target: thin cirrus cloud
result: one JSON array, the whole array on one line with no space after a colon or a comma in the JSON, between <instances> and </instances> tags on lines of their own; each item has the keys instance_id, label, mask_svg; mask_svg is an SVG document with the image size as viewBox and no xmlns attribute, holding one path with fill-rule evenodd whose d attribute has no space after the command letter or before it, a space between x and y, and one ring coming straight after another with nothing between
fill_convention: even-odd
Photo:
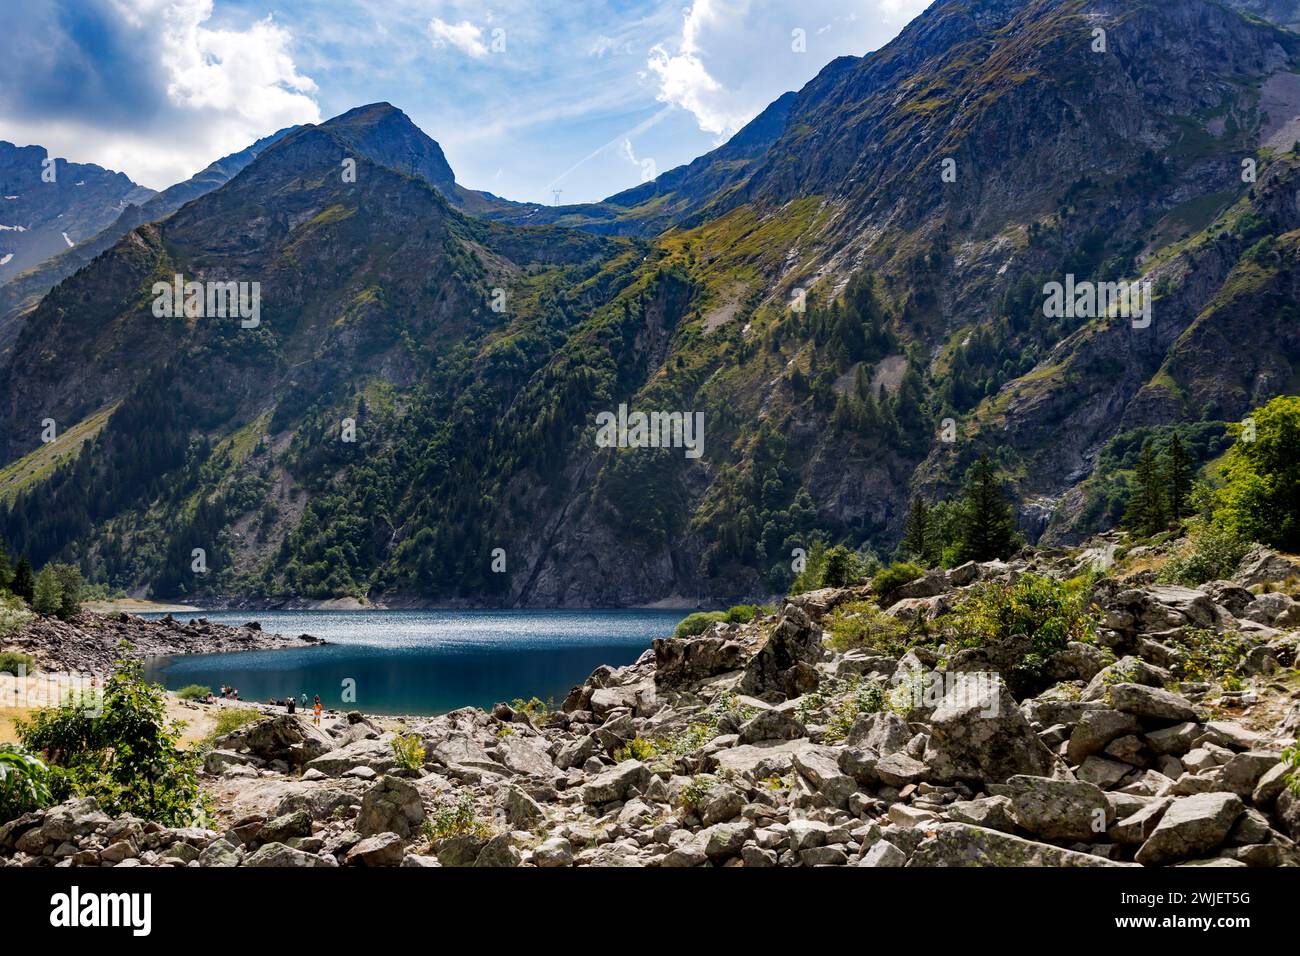
<instances>
[{"instance_id":1,"label":"thin cirrus cloud","mask_svg":"<svg viewBox=\"0 0 1300 956\"><path fill-rule=\"evenodd\" d=\"M316 83L294 66L289 33L269 17L221 26L212 26L213 0L39 0L25 6L21 30L7 29L0 40L0 85L7 93L0 101L0 136L23 145L44 145L52 154L123 171L142 184L160 189L186 178L215 160L285 126L320 121Z\"/></svg>"}]
</instances>

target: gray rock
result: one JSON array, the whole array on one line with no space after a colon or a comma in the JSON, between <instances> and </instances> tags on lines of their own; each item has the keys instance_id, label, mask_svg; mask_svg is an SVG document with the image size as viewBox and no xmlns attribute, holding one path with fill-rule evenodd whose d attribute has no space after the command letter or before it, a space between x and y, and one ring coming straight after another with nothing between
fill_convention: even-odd
<instances>
[{"instance_id":1,"label":"gray rock","mask_svg":"<svg viewBox=\"0 0 1300 956\"><path fill-rule=\"evenodd\" d=\"M519 866L522 861L522 855L518 849L514 847L509 834L501 834L490 839L484 844L474 863L474 867L511 868Z\"/></svg>"},{"instance_id":2,"label":"gray rock","mask_svg":"<svg viewBox=\"0 0 1300 956\"><path fill-rule=\"evenodd\" d=\"M959 679L940 702L931 717L931 735L924 758L934 780L968 779L1000 783L1017 774L1050 776L1056 763L1053 754L1036 735L1004 685L998 682L979 679Z\"/></svg>"},{"instance_id":3,"label":"gray rock","mask_svg":"<svg viewBox=\"0 0 1300 956\"><path fill-rule=\"evenodd\" d=\"M792 715L782 710L768 709L762 711L739 727L739 741L742 745L771 740L791 740L806 737L807 731L803 723Z\"/></svg>"},{"instance_id":4,"label":"gray rock","mask_svg":"<svg viewBox=\"0 0 1300 956\"><path fill-rule=\"evenodd\" d=\"M361 865L370 867L402 865L405 854L403 840L395 833L385 833L365 838L355 845L345 856L345 865Z\"/></svg>"},{"instance_id":5,"label":"gray rock","mask_svg":"<svg viewBox=\"0 0 1300 956\"><path fill-rule=\"evenodd\" d=\"M1145 865L1163 865L1179 860L1193 858L1210 851L1221 845L1246 806L1236 794L1214 792L1185 797L1174 801L1165 812L1151 835L1138 851L1136 860Z\"/></svg>"},{"instance_id":6,"label":"gray rock","mask_svg":"<svg viewBox=\"0 0 1300 956\"><path fill-rule=\"evenodd\" d=\"M1159 688L1130 683L1113 684L1109 690L1111 702L1116 709L1136 716L1143 719L1174 722L1197 721L1197 713L1191 703L1181 696Z\"/></svg>"},{"instance_id":7,"label":"gray rock","mask_svg":"<svg viewBox=\"0 0 1300 956\"><path fill-rule=\"evenodd\" d=\"M1113 710L1098 710L1084 713L1080 718L1069 738L1067 757L1071 764L1081 764L1087 757L1101 752L1114 740L1125 735L1137 733L1140 729L1140 723L1134 715Z\"/></svg>"},{"instance_id":8,"label":"gray rock","mask_svg":"<svg viewBox=\"0 0 1300 956\"><path fill-rule=\"evenodd\" d=\"M309 853L278 843L270 843L263 846L250 856L245 859L243 865L249 867L302 868L336 867L339 863L331 857Z\"/></svg>"},{"instance_id":9,"label":"gray rock","mask_svg":"<svg viewBox=\"0 0 1300 956\"><path fill-rule=\"evenodd\" d=\"M573 860L573 849L571 843L565 838L556 836L546 840L533 851L533 861L536 866L548 868L572 866Z\"/></svg>"},{"instance_id":10,"label":"gray rock","mask_svg":"<svg viewBox=\"0 0 1300 956\"><path fill-rule=\"evenodd\" d=\"M1036 776L1018 775L1007 780L1007 788L1012 804L1012 816L1022 828L1047 840L1090 842L1105 833L1113 813L1101 788L1087 782L1062 780Z\"/></svg>"},{"instance_id":11,"label":"gray rock","mask_svg":"<svg viewBox=\"0 0 1300 956\"><path fill-rule=\"evenodd\" d=\"M426 817L419 791L409 782L401 778L388 776L383 778L368 789L362 799L360 812L356 824L356 829L363 837L386 833L395 833L403 839L408 839L418 832Z\"/></svg>"},{"instance_id":12,"label":"gray rock","mask_svg":"<svg viewBox=\"0 0 1300 956\"><path fill-rule=\"evenodd\" d=\"M620 763L601 773L587 783L583 789L583 801L589 805L601 804L626 799L645 790L649 783L650 777L649 769L640 761L632 760Z\"/></svg>"},{"instance_id":13,"label":"gray rock","mask_svg":"<svg viewBox=\"0 0 1300 956\"><path fill-rule=\"evenodd\" d=\"M912 854L909 863L911 867L979 866L1008 867L1046 866L1053 867L1095 867L1124 865L1094 855L1072 851L1044 843L1030 841L1013 835L966 824L949 822L934 826L934 836L923 841Z\"/></svg>"},{"instance_id":14,"label":"gray rock","mask_svg":"<svg viewBox=\"0 0 1300 956\"><path fill-rule=\"evenodd\" d=\"M896 868L904 866L907 861L906 855L897 847L885 840L879 840L866 850L856 865L864 867Z\"/></svg>"}]
</instances>

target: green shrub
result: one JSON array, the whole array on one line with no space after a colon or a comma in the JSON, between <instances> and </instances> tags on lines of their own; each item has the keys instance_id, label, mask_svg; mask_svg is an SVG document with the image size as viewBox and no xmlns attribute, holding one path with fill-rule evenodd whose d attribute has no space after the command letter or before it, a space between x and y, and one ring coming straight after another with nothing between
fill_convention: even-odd
<instances>
[{"instance_id":1,"label":"green shrub","mask_svg":"<svg viewBox=\"0 0 1300 956\"><path fill-rule=\"evenodd\" d=\"M1286 749L1283 754L1284 762L1291 768L1285 778L1293 792L1300 796L1300 739L1297 744Z\"/></svg>"},{"instance_id":2,"label":"green shrub","mask_svg":"<svg viewBox=\"0 0 1300 956\"><path fill-rule=\"evenodd\" d=\"M877 572L871 582L871 587L878 600L883 603L893 591L924 576L926 571L918 565L905 562L899 562Z\"/></svg>"},{"instance_id":3,"label":"green shrub","mask_svg":"<svg viewBox=\"0 0 1300 956\"><path fill-rule=\"evenodd\" d=\"M104 687L101 702L87 694L79 699L72 696L61 706L38 710L29 721L19 722L19 736L28 750L45 752L55 773L62 778L58 787L78 796L94 796L109 815L133 814L167 826L189 826L204 816L203 796L197 781L197 755L180 750L181 724L167 721L164 689L145 682L140 660L118 660Z\"/></svg>"},{"instance_id":4,"label":"green shrub","mask_svg":"<svg viewBox=\"0 0 1300 956\"><path fill-rule=\"evenodd\" d=\"M0 672L16 676L22 668L28 674L35 672L35 659L30 655L17 652L0 652Z\"/></svg>"},{"instance_id":5,"label":"green shrub","mask_svg":"<svg viewBox=\"0 0 1300 956\"><path fill-rule=\"evenodd\" d=\"M49 805L53 799L49 783L50 772L45 763L39 758L18 747L8 744L0 744L0 824L10 821L27 812Z\"/></svg>"},{"instance_id":6,"label":"green shrub","mask_svg":"<svg viewBox=\"0 0 1300 956\"><path fill-rule=\"evenodd\" d=\"M679 638L694 636L701 634L713 623L727 620L727 612L715 611L708 612L696 612L689 615L679 623L674 633L674 637Z\"/></svg>"},{"instance_id":7,"label":"green shrub","mask_svg":"<svg viewBox=\"0 0 1300 956\"><path fill-rule=\"evenodd\" d=\"M908 625L883 613L874 602L850 602L837 608L824 623L829 635L828 640L832 648L841 652L860 647L874 648L888 654L902 653L904 640L909 632Z\"/></svg>"},{"instance_id":8,"label":"green shrub","mask_svg":"<svg viewBox=\"0 0 1300 956\"><path fill-rule=\"evenodd\" d=\"M399 767L408 770L417 771L423 768L426 755L422 740L418 734L413 733L406 735L396 735L390 744Z\"/></svg>"},{"instance_id":9,"label":"green shrub","mask_svg":"<svg viewBox=\"0 0 1300 956\"><path fill-rule=\"evenodd\" d=\"M728 622L740 624L750 623L762 610L756 605L737 605L730 608L725 614L725 618Z\"/></svg>"},{"instance_id":10,"label":"green shrub","mask_svg":"<svg viewBox=\"0 0 1300 956\"><path fill-rule=\"evenodd\" d=\"M945 632L957 647L981 647L1005 642L1018 635L1028 637L1030 648L1020 667L1030 675L1037 675L1048 657L1075 641L1093 642L1099 619L1088 601L1093 579L1089 575L1065 583L1044 575L1024 574L1013 584L987 583L976 586L970 598L946 619Z\"/></svg>"},{"instance_id":11,"label":"green shrub","mask_svg":"<svg viewBox=\"0 0 1300 956\"><path fill-rule=\"evenodd\" d=\"M262 717L261 712L254 708L239 706L235 707L223 707L216 713L215 726L211 736L213 738L226 735L247 724L254 722Z\"/></svg>"},{"instance_id":12,"label":"green shrub","mask_svg":"<svg viewBox=\"0 0 1300 956\"><path fill-rule=\"evenodd\" d=\"M24 601L16 595L0 595L0 641L7 640L15 636L24 629L34 616L26 606Z\"/></svg>"},{"instance_id":13,"label":"green shrub","mask_svg":"<svg viewBox=\"0 0 1300 956\"><path fill-rule=\"evenodd\" d=\"M619 763L630 760L646 761L658 755L659 751L654 741L639 737L635 737L622 746L616 749L614 753L614 760Z\"/></svg>"},{"instance_id":14,"label":"green shrub","mask_svg":"<svg viewBox=\"0 0 1300 956\"><path fill-rule=\"evenodd\" d=\"M1161 583L1178 584L1194 587L1209 581L1231 577L1250 546L1250 542L1225 522L1217 520L1207 521L1196 519L1191 522L1192 528L1188 543L1167 561L1158 574Z\"/></svg>"},{"instance_id":15,"label":"green shrub","mask_svg":"<svg viewBox=\"0 0 1300 956\"><path fill-rule=\"evenodd\" d=\"M204 685L192 684L184 687L176 692L179 699L184 700L194 700L208 698L212 693L211 688Z\"/></svg>"},{"instance_id":16,"label":"green shrub","mask_svg":"<svg viewBox=\"0 0 1300 956\"><path fill-rule=\"evenodd\" d=\"M455 836L468 835L483 837L490 837L493 833L491 825L478 817L472 793L462 792L454 804L445 803L436 810L432 819L426 821L424 830L426 838L433 843Z\"/></svg>"}]
</instances>

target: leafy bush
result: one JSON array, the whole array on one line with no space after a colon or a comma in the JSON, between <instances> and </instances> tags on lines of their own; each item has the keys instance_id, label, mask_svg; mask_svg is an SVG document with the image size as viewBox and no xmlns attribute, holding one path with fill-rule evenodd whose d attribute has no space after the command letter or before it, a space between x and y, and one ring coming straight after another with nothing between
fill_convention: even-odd
<instances>
[{"instance_id":1,"label":"leafy bush","mask_svg":"<svg viewBox=\"0 0 1300 956\"><path fill-rule=\"evenodd\" d=\"M713 623L727 620L727 612L715 611L708 612L696 612L689 615L676 627L673 637L680 638L694 636L701 634Z\"/></svg>"},{"instance_id":2,"label":"leafy bush","mask_svg":"<svg viewBox=\"0 0 1300 956\"><path fill-rule=\"evenodd\" d=\"M893 591L924 576L925 570L918 565L901 561L876 573L871 582L873 592L882 603Z\"/></svg>"},{"instance_id":3,"label":"leafy bush","mask_svg":"<svg viewBox=\"0 0 1300 956\"><path fill-rule=\"evenodd\" d=\"M1157 575L1161 583L1178 584L1195 587L1206 582L1230 577L1250 547L1250 542L1227 523L1219 520L1193 519L1188 543L1168 560Z\"/></svg>"},{"instance_id":4,"label":"leafy bush","mask_svg":"<svg viewBox=\"0 0 1300 956\"><path fill-rule=\"evenodd\" d=\"M902 644L909 630L907 624L884 614L877 605L871 602L851 602L837 608L826 622L831 648L841 652L860 647L875 648L890 654L902 652Z\"/></svg>"},{"instance_id":5,"label":"leafy bush","mask_svg":"<svg viewBox=\"0 0 1300 956\"><path fill-rule=\"evenodd\" d=\"M15 595L2 595L0 599L0 640L6 640L18 634L34 617L21 598Z\"/></svg>"},{"instance_id":6,"label":"leafy bush","mask_svg":"<svg viewBox=\"0 0 1300 956\"><path fill-rule=\"evenodd\" d=\"M493 831L491 825L478 816L472 794L468 792L462 792L455 804L444 804L438 808L432 819L426 821L424 833L429 842L437 842L454 836L467 835L490 837Z\"/></svg>"},{"instance_id":7,"label":"leafy bush","mask_svg":"<svg viewBox=\"0 0 1300 956\"><path fill-rule=\"evenodd\" d=\"M53 800L49 784L50 771L43 761L22 749L9 744L0 744L0 825L27 812L50 804Z\"/></svg>"},{"instance_id":8,"label":"leafy bush","mask_svg":"<svg viewBox=\"0 0 1300 956\"><path fill-rule=\"evenodd\" d=\"M35 659L30 655L17 652L0 652L0 672L16 676L21 669L30 675L35 669Z\"/></svg>"},{"instance_id":9,"label":"leafy bush","mask_svg":"<svg viewBox=\"0 0 1300 956\"><path fill-rule=\"evenodd\" d=\"M865 582L879 567L879 560L871 553L862 554L843 545L828 547L821 540L814 542L807 556L804 569L799 573L789 589L789 593L798 594L826 587L847 587Z\"/></svg>"},{"instance_id":10,"label":"leafy bush","mask_svg":"<svg viewBox=\"0 0 1300 956\"><path fill-rule=\"evenodd\" d=\"M1224 469L1226 483L1216 496L1219 517L1243 540L1260 542L1288 552L1300 550L1300 396L1284 395L1275 398L1248 416L1252 430L1243 425L1231 426L1238 432L1238 440L1229 450Z\"/></svg>"},{"instance_id":11,"label":"leafy bush","mask_svg":"<svg viewBox=\"0 0 1300 956\"><path fill-rule=\"evenodd\" d=\"M425 760L426 753L422 740L418 734L396 735L390 744L399 767L408 770L417 771L423 768Z\"/></svg>"},{"instance_id":12,"label":"leafy bush","mask_svg":"<svg viewBox=\"0 0 1300 956\"><path fill-rule=\"evenodd\" d=\"M212 693L211 688L204 685L192 684L184 687L176 692L179 699L184 700L194 700L208 698Z\"/></svg>"},{"instance_id":13,"label":"leafy bush","mask_svg":"<svg viewBox=\"0 0 1300 956\"><path fill-rule=\"evenodd\" d=\"M38 710L29 721L19 722L19 736L28 750L45 752L56 777L55 790L72 794L94 796L110 815L132 814L169 826L189 826L201 818L205 809L197 779L197 755L180 750L181 724L167 721L163 688L144 681L141 661L119 659L105 684L101 702L86 694L79 699L71 695L64 705Z\"/></svg>"},{"instance_id":14,"label":"leafy bush","mask_svg":"<svg viewBox=\"0 0 1300 956\"><path fill-rule=\"evenodd\" d=\"M248 707L223 707L217 712L215 720L215 727L212 733L213 738L228 734L247 724L251 723L261 718L262 714L254 708Z\"/></svg>"},{"instance_id":15,"label":"leafy bush","mask_svg":"<svg viewBox=\"0 0 1300 956\"><path fill-rule=\"evenodd\" d=\"M728 622L742 624L750 623L761 611L760 607L756 605L737 605L730 608L726 613L725 618Z\"/></svg>"},{"instance_id":16,"label":"leafy bush","mask_svg":"<svg viewBox=\"0 0 1300 956\"><path fill-rule=\"evenodd\" d=\"M1286 775L1286 779L1293 792L1300 796L1300 740L1297 744L1286 749L1283 754L1284 762L1292 769Z\"/></svg>"},{"instance_id":17,"label":"leafy bush","mask_svg":"<svg viewBox=\"0 0 1300 956\"><path fill-rule=\"evenodd\" d=\"M615 760L619 763L630 760L646 761L658 755L658 749L654 741L639 737L635 737L622 746L616 749L614 753Z\"/></svg>"},{"instance_id":18,"label":"leafy bush","mask_svg":"<svg viewBox=\"0 0 1300 956\"><path fill-rule=\"evenodd\" d=\"M1049 656L1075 641L1093 642L1098 617L1088 601L1093 579L1087 576L1066 583L1047 576L1024 574L1013 584L985 583L975 587L970 598L948 617L945 630L958 647L980 647L1006 642L1014 636L1022 635L1029 639L1030 650L1023 664L1024 669L1032 673L1037 672Z\"/></svg>"}]
</instances>

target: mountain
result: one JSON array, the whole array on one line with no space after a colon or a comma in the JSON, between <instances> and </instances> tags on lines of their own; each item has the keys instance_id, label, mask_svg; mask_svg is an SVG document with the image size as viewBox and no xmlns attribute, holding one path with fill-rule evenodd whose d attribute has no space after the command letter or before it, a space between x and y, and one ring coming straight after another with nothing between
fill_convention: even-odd
<instances>
[{"instance_id":1,"label":"mountain","mask_svg":"<svg viewBox=\"0 0 1300 956\"><path fill-rule=\"evenodd\" d=\"M781 98L728 144L639 188L586 207L528 207L460 188L437 144L386 103L287 134L227 183L160 221L138 227L46 296L28 319L0 376L0 496L12 503L3 530L13 549L79 560L94 577L141 592L266 600L364 596L387 601L564 606L739 600L784 591L793 557L817 538L891 551L913 496L948 497L976 456L987 451L1014 487L1026 536L1068 542L1113 522L1127 492L1122 470L1143 436L1182 426L1204 465L1229 422L1296 383L1294 292L1300 120L1300 35L1214 0L939 0L879 52L835 60L801 90ZM202 280L260 282L261 325L243 330L236 319L156 319L153 286L179 273ZM1151 283L1151 322L1044 310L1050 283ZM703 415L702 447L610 447L598 424L621 410ZM55 418L62 438L41 444L41 419ZM347 157L358 159L355 183L339 175ZM194 549L203 548L207 572L192 572Z\"/></svg>"},{"instance_id":2,"label":"mountain","mask_svg":"<svg viewBox=\"0 0 1300 956\"><path fill-rule=\"evenodd\" d=\"M0 140L0 286L10 282L16 275L87 239L112 222L129 205L147 200L155 191L137 185L126 176L91 164L79 164L57 159L47 167L48 153L42 146L19 147Z\"/></svg>"},{"instance_id":3,"label":"mountain","mask_svg":"<svg viewBox=\"0 0 1300 956\"><path fill-rule=\"evenodd\" d=\"M260 140L241 151L219 159L194 176L159 193L144 189L125 200L114 218L97 230L86 232L87 238L71 248L60 246L58 251L26 271L7 276L0 270L0 361L17 335L23 313L31 310L45 293L109 248L119 239L137 226L163 218L190 201L226 183L268 147L292 130L285 129Z\"/></svg>"}]
</instances>

